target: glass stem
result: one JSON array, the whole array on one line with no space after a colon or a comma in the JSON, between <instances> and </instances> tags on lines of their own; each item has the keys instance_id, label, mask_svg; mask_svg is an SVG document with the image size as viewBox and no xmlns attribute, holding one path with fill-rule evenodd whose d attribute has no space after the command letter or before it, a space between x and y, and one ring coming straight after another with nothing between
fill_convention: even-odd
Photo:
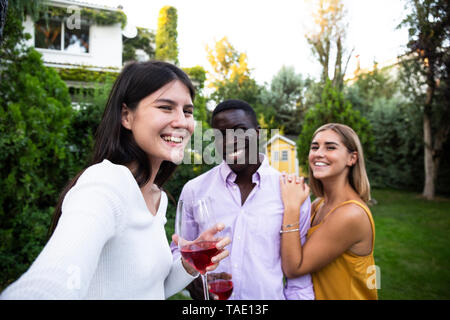
<instances>
[{"instance_id":1,"label":"glass stem","mask_svg":"<svg viewBox=\"0 0 450 320\"><path fill-rule=\"evenodd\" d=\"M202 280L203 285L204 295L205 300L209 300L209 293L207 281L207 276L206 272L203 276L203 274L201 274Z\"/></svg>"}]
</instances>

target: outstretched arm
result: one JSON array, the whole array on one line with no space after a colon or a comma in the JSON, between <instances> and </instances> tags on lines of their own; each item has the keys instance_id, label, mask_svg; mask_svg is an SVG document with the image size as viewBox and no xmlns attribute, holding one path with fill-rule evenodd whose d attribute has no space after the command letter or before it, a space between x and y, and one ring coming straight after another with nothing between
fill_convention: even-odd
<instances>
[{"instance_id":1,"label":"outstretched arm","mask_svg":"<svg viewBox=\"0 0 450 320\"><path fill-rule=\"evenodd\" d=\"M101 252L106 242L114 235L117 226L116 219L120 214L116 211L120 210L120 201L116 195L121 193L114 191L110 185L94 184L84 184L80 181L66 196L63 207L63 212L56 228L51 238L27 272L5 290L0 299L81 299L85 297L93 275L96 269Z\"/></svg>"}]
</instances>

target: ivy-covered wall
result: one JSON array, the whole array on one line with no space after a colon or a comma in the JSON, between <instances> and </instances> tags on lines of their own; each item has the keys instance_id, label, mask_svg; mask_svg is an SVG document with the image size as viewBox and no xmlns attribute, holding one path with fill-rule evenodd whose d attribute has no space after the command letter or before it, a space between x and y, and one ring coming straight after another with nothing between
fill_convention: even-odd
<instances>
[{"instance_id":1,"label":"ivy-covered wall","mask_svg":"<svg viewBox=\"0 0 450 320\"><path fill-rule=\"evenodd\" d=\"M127 21L127 17L124 12L120 10L116 11L104 10L89 8L81 8L80 13L81 19L100 25L110 25L120 23L122 28L124 28ZM67 8L50 6L46 6L46 7L38 17L34 17L34 21L43 18L58 18L63 19L68 17L74 12L68 12Z\"/></svg>"},{"instance_id":2,"label":"ivy-covered wall","mask_svg":"<svg viewBox=\"0 0 450 320\"><path fill-rule=\"evenodd\" d=\"M92 82L104 82L108 79L115 78L119 75L120 70L114 69L110 69L106 71L98 71L88 70L89 66L81 66L83 67L67 68L56 68L56 70L64 81L69 81Z\"/></svg>"}]
</instances>

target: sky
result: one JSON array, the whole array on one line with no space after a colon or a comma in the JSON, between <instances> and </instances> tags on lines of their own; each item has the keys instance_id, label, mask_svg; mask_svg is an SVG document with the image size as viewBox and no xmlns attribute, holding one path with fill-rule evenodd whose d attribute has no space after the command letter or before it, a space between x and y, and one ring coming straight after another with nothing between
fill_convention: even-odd
<instances>
[{"instance_id":1,"label":"sky","mask_svg":"<svg viewBox=\"0 0 450 320\"><path fill-rule=\"evenodd\" d=\"M311 0L161 0L85 0L90 3L105 4L111 8L121 4L128 17L128 23L132 25L156 30L159 11L165 5L175 6L178 14L178 42L180 67L203 66L207 71L210 67L206 57L206 44L211 46L225 35L237 51L246 53L253 78L260 84L269 83L283 65L294 67L296 72L306 76L319 78L321 69L320 65L312 54L311 48L305 38L305 34L311 27ZM404 15L404 0L343 0L348 19L347 39L346 47L354 50L346 73L352 73L356 67L356 55L359 55L360 63L362 68L372 67L374 61L381 63L394 58L403 52L408 39L407 29L396 30Z\"/></svg>"}]
</instances>

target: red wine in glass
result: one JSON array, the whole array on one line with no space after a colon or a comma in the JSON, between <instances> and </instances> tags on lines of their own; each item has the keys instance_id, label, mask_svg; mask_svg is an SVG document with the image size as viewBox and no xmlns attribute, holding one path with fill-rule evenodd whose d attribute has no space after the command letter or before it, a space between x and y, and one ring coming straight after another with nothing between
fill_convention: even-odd
<instances>
[{"instance_id":1,"label":"red wine in glass","mask_svg":"<svg viewBox=\"0 0 450 320\"><path fill-rule=\"evenodd\" d=\"M209 282L209 291L214 294L218 297L218 300L227 300L231 296L233 289L233 282L230 280L218 279L211 282Z\"/></svg>"},{"instance_id":2,"label":"red wine in glass","mask_svg":"<svg viewBox=\"0 0 450 320\"><path fill-rule=\"evenodd\" d=\"M194 243L186 245L181 248L181 254L186 261L202 274L206 274L206 268L214 264L210 259L219 253L219 251L216 247L217 241L198 241Z\"/></svg>"},{"instance_id":3,"label":"red wine in glass","mask_svg":"<svg viewBox=\"0 0 450 320\"><path fill-rule=\"evenodd\" d=\"M189 201L178 200L175 229L176 233L179 237L178 242L178 246L181 254L184 260L195 268L201 275L205 300L209 300L209 293L207 283L207 267L213 265L211 258L217 255L220 251L215 247L220 238L217 234L217 230L215 218L212 210L211 199L206 198Z\"/></svg>"}]
</instances>

